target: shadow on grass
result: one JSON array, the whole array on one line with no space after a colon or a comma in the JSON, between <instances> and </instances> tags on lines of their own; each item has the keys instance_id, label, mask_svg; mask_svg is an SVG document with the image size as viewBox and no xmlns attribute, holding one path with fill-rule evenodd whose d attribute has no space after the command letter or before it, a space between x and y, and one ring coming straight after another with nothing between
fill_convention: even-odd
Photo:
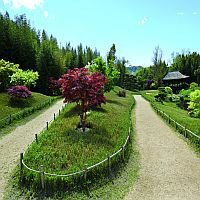
<instances>
[{"instance_id":1,"label":"shadow on grass","mask_svg":"<svg viewBox=\"0 0 200 200\"><path fill-rule=\"evenodd\" d=\"M97 108L92 108L92 111L100 112L105 113L107 113L107 110L101 107L95 107Z\"/></svg>"},{"instance_id":2,"label":"shadow on grass","mask_svg":"<svg viewBox=\"0 0 200 200\"><path fill-rule=\"evenodd\" d=\"M77 105L76 105L67 112L66 113L65 111L64 118L68 118L76 116L79 116L80 112L80 107Z\"/></svg>"},{"instance_id":3,"label":"shadow on grass","mask_svg":"<svg viewBox=\"0 0 200 200\"><path fill-rule=\"evenodd\" d=\"M23 108L30 107L32 102L31 103L31 99L22 99L18 100L17 98L17 100L11 99L8 101L8 106L14 108Z\"/></svg>"},{"instance_id":4,"label":"shadow on grass","mask_svg":"<svg viewBox=\"0 0 200 200\"><path fill-rule=\"evenodd\" d=\"M87 144L91 144L99 146L103 146L107 148L111 148L115 147L115 145L111 138L111 137L108 133L105 127L94 127L88 131L82 132L81 130L69 129L65 131L64 136L67 136L72 142L73 143L79 143L81 142L85 145L83 146L87 146Z\"/></svg>"},{"instance_id":5,"label":"shadow on grass","mask_svg":"<svg viewBox=\"0 0 200 200\"><path fill-rule=\"evenodd\" d=\"M116 100L106 100L107 104L108 103L119 105L124 105L122 103Z\"/></svg>"}]
</instances>

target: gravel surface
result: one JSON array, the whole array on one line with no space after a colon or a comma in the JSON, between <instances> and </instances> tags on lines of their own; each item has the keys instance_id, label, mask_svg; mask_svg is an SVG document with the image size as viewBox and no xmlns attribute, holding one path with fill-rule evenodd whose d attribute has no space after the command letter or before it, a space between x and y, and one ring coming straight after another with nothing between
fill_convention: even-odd
<instances>
[{"instance_id":1,"label":"gravel surface","mask_svg":"<svg viewBox=\"0 0 200 200\"><path fill-rule=\"evenodd\" d=\"M10 173L17 164L17 161L19 161L19 157L21 152L24 152L27 148L29 144L31 144L35 137L36 132L38 135L43 129L46 125L46 122L51 120L53 119L53 115L54 113L58 113L58 110L62 108L63 104L63 100L60 100L47 110L45 111L34 119L24 125L18 127L13 131L9 134L3 137L0 141L0 200L4 199L3 198L3 193L5 189L9 175Z\"/></svg>"},{"instance_id":2,"label":"gravel surface","mask_svg":"<svg viewBox=\"0 0 200 200\"><path fill-rule=\"evenodd\" d=\"M149 103L140 96L136 94L135 98L137 103L136 108L136 127L139 150L141 155L141 166L139 178L136 184L125 198L125 200L200 200L200 160L190 148L189 148L184 140L179 138L177 134L169 127L161 119L152 109Z\"/></svg>"}]
</instances>

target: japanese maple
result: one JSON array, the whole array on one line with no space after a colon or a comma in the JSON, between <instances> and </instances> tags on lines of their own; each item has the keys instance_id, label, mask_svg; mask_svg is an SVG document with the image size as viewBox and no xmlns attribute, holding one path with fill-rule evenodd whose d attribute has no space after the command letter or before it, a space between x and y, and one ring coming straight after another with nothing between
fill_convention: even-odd
<instances>
[{"instance_id":1,"label":"japanese maple","mask_svg":"<svg viewBox=\"0 0 200 200\"><path fill-rule=\"evenodd\" d=\"M67 74L64 74L59 81L60 81L63 94L64 98L65 98L65 102L76 102L80 107L80 124L84 132L86 125L87 127L86 120L86 112L88 111L93 107L99 106L103 103L105 103L104 90L104 86L106 82L106 79L104 75L98 72L92 73L91 74L87 68L76 68L72 70L68 70Z\"/></svg>"}]
</instances>

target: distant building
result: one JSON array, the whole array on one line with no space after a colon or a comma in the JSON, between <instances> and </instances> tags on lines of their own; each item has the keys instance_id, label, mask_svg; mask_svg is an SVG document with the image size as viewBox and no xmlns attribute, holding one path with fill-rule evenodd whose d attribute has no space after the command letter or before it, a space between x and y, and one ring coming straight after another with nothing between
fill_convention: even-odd
<instances>
[{"instance_id":1,"label":"distant building","mask_svg":"<svg viewBox=\"0 0 200 200\"><path fill-rule=\"evenodd\" d=\"M184 75L178 71L171 71L173 72L168 72L166 76L163 78L163 82L165 86L169 86L174 90L172 91L177 92L188 87L189 83L188 85L189 80L189 76Z\"/></svg>"}]
</instances>

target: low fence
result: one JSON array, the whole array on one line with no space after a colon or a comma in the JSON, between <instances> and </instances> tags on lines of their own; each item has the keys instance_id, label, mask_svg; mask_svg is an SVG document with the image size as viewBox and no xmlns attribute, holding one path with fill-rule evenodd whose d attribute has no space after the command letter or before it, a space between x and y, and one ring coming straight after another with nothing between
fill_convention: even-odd
<instances>
[{"instance_id":1,"label":"low fence","mask_svg":"<svg viewBox=\"0 0 200 200\"><path fill-rule=\"evenodd\" d=\"M6 126L11 124L14 121L18 119L23 118L33 113L37 110L39 110L47 106L47 105L51 105L52 102L58 98L50 98L50 99L42 103L40 103L33 107L27 108L25 108L25 109L14 114L11 114L4 118L0 120L0 128L2 128Z\"/></svg>"},{"instance_id":2,"label":"low fence","mask_svg":"<svg viewBox=\"0 0 200 200\"><path fill-rule=\"evenodd\" d=\"M176 121L172 118L170 117L172 116L168 115L163 111L157 108L153 102L151 101L150 101L143 96L145 99L151 103L151 105L158 114L164 119L172 126L187 139L188 139L194 144L198 147L200 147L200 136L191 131L192 130L187 129L187 127L182 125Z\"/></svg>"},{"instance_id":3,"label":"low fence","mask_svg":"<svg viewBox=\"0 0 200 200\"><path fill-rule=\"evenodd\" d=\"M109 172L108 175L110 176L112 172L112 164L111 166L112 159L114 159L117 155L121 154L120 159L121 157L122 161L125 161L125 151L129 144L131 143L132 121L131 116L130 118L130 124L128 132L128 135L124 143L119 150L112 154L113 155L108 155L105 159L91 166L87 166L85 169L71 173L67 174L61 174L49 173L44 171L44 166L42 163L40 166L40 170L37 170L33 169L26 165L26 164L23 159L24 155L22 152L20 155L20 170L21 180L22 180L24 168L34 173L40 174L41 178L41 190L44 191L45 189L45 177L48 176L60 177L60 178L76 176L77 175L83 175L86 183L87 183L87 175L89 171L98 167L103 164L107 163L108 171ZM45 130L48 130L49 125L52 121L56 119L56 117L60 115L61 111L60 109L57 116L54 112L54 116L53 119L49 122L46 123L46 127L44 128L42 132ZM38 137L36 133L35 138L35 142L38 142ZM66 105L65 103L65 106L62 107L63 110Z\"/></svg>"}]
</instances>

